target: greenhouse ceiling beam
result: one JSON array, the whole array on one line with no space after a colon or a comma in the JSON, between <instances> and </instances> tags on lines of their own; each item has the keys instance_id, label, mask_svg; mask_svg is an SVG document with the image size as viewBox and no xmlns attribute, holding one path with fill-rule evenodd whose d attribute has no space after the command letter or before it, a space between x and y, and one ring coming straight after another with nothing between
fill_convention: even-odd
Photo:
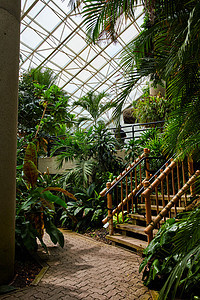
<instances>
[{"instance_id":1,"label":"greenhouse ceiling beam","mask_svg":"<svg viewBox=\"0 0 200 300\"><path fill-rule=\"evenodd\" d=\"M46 3L43 2L44 6L40 9L34 17L35 18L44 10L46 6L51 0L47 0L49 1ZM25 31L27 27L30 26L30 25L33 21L35 19L32 18L27 14L27 17L31 18L31 21L28 23L28 25L25 23L25 28L21 31L20 35L21 34ZM41 25L40 26L41 28Z\"/></svg>"},{"instance_id":2,"label":"greenhouse ceiling beam","mask_svg":"<svg viewBox=\"0 0 200 300\"><path fill-rule=\"evenodd\" d=\"M71 32L58 46L53 50L51 54L48 55L45 59L38 67L39 68L47 61L49 61L49 58L57 51L58 51L61 46L75 33L77 29L79 29L82 24L84 23L82 22L81 22L74 31Z\"/></svg>"},{"instance_id":3,"label":"greenhouse ceiling beam","mask_svg":"<svg viewBox=\"0 0 200 300\"><path fill-rule=\"evenodd\" d=\"M82 87L83 86L87 85L89 91L91 89L90 85L87 84L87 82L81 80L81 79L77 79L82 83ZM68 79L72 77L73 76L69 71L65 70L63 71L65 72ZM31 53L33 53L34 49L33 49L29 46L22 42L20 43L31 50ZM62 68L59 65L52 61L49 62L59 69ZM44 56L42 56L43 55L37 52L38 55L41 56L42 59L41 61L43 61L44 60ZM21 68L26 71L26 68L25 70L22 66ZM74 97L78 99L76 96ZM71 96L70 92L69 95ZM65 77L65 74L64 75Z\"/></svg>"},{"instance_id":4,"label":"greenhouse ceiling beam","mask_svg":"<svg viewBox=\"0 0 200 300\"><path fill-rule=\"evenodd\" d=\"M70 79L67 83L67 84L73 79L83 70L89 65L91 61L90 61L85 65L84 65L82 69L71 78ZM28 57L27 58L23 63L25 63L38 49L43 43L40 43L40 44L36 49L32 51L32 54ZM83 60L80 55L87 47L87 44L86 47L83 48L79 55L76 55L76 57L79 57ZM58 73L64 72L62 71L66 72L65 68L71 63L71 61ZM49 36L52 36L52 33L57 29L53 28L55 29L47 36L45 40L47 40ZM122 34L128 27L132 25L132 23L130 23L130 25L124 29L121 33ZM101 49L101 53L110 45L109 43L106 48ZM97 71L97 69L92 66L90 67ZM93 60L100 54L98 53L97 52L97 56L94 57ZM44 62L43 60L40 65L41 66ZM67 72L70 76L73 75L68 72ZM103 56L106 61L108 59ZM52 56L52 52L49 56L49 57ZM57 28L60 26L58 25L55 27ZM56 50L55 48L53 52L57 51ZM57 65L57 66L59 69L61 68ZM137 18L138 18L141 16L139 15ZM58 40L55 36L54 38ZM62 45L60 44L58 47L59 47ZM61 43L63 44L63 43L65 40ZM108 53L107 56L109 56L110 57ZM47 56L46 61L48 58ZM53 63L52 61L49 62ZM100 75L104 76L103 74ZM75 31L77 29L76 27ZM94 51L96 50L94 49L93 49ZM85 81L84 85L86 83ZM67 48L69 49L68 46ZM111 61L110 59L109 61ZM81 81L80 79L79 81Z\"/></svg>"},{"instance_id":5,"label":"greenhouse ceiling beam","mask_svg":"<svg viewBox=\"0 0 200 300\"><path fill-rule=\"evenodd\" d=\"M75 57L73 57L73 61L74 60L78 57L86 63L88 62L85 60L80 56L83 51L89 47L89 46L87 43L78 54L76 53L66 45L62 45L64 46L68 49L75 54ZM35 49L31 54L23 63L25 63L39 48L51 35L52 37L53 32L60 26L60 24L51 32L52 33L48 32L49 34L44 41L41 42ZM58 74L62 72L71 62L70 60L61 70ZM69 17L72 22L76 25L72 19L68 16L65 19ZM96 71L97 70L94 66L90 66ZM98 55L98 53L94 47L93 50L97 53ZM53 36L56 40L60 42L55 36ZM35 22L39 27L39 24L33 20L33 22ZM42 29L46 31L46 29L40 26ZM80 35L78 31L77 33L79 35ZM105 56L104 59L106 59ZM80 66L77 67L80 68ZM85 35L84 31L83 32ZM56 52L55 55L57 54ZM109 56L108 53L107 55ZM74 32L75 34L75 31Z\"/></svg>"},{"instance_id":6,"label":"greenhouse ceiling beam","mask_svg":"<svg viewBox=\"0 0 200 300\"><path fill-rule=\"evenodd\" d=\"M81 73L84 69L85 68L93 61L97 58L99 54L103 53L103 51L104 51L110 46L112 42L110 42L103 48L99 48L101 49L98 54L97 54L88 62L87 63L85 66L82 66L84 67L80 69L69 81L65 83L62 87L63 88L72 81L75 77ZM127 28L123 30L121 34L130 26L133 24L131 23L130 23Z\"/></svg>"},{"instance_id":7,"label":"greenhouse ceiling beam","mask_svg":"<svg viewBox=\"0 0 200 300\"><path fill-rule=\"evenodd\" d=\"M68 40L70 36L72 36L79 27L80 29L83 22L81 22L74 31L71 32L69 36L65 39L55 48L53 52L42 61L38 67L38 68L42 66L46 61L50 61L51 62L49 59L55 52ZM27 58L25 62L24 60L24 63L37 51L42 44L46 41L49 36L52 36L52 33L56 30L54 29L48 36L45 40L42 41L38 47L33 50L32 54L28 57ZM72 76L72 80L88 65L91 63L89 61L76 75ZM110 44L108 46L103 49L101 49L101 53L107 48ZM128 28L128 27L121 32L121 34ZM99 55L98 53L94 58L93 60ZM75 24L73 20L71 20L74 24ZM133 24L131 22L129 26ZM70 81L67 82L67 83L68 84ZM62 86L65 87L65 86L66 85ZM68 16L70 15L69 13ZM65 67L66 69L66 66Z\"/></svg>"},{"instance_id":8,"label":"greenhouse ceiling beam","mask_svg":"<svg viewBox=\"0 0 200 300\"><path fill-rule=\"evenodd\" d=\"M53 29L51 32L48 31L33 19L29 16L27 17L29 18L37 25L41 27L39 28L41 28L49 34L44 38L43 37L42 43L41 41L35 49L33 49L33 51L29 57L27 57L27 59L23 62L25 63L32 55L33 54L45 43L48 39L49 38L52 36L59 42L60 42L60 40L56 38L53 34L63 23L63 22L67 20L68 16L65 17L64 20L60 21ZM66 39L67 41L67 38L71 38L69 37L74 33L76 32L74 31L75 32L71 32L69 36L66 37Z\"/></svg>"},{"instance_id":9,"label":"greenhouse ceiling beam","mask_svg":"<svg viewBox=\"0 0 200 300\"><path fill-rule=\"evenodd\" d=\"M109 55L110 59L109 62L104 64L101 68L100 70L104 68L108 63L114 61L118 66L118 68L113 72L111 72L109 77L105 76L102 76L106 79L102 81L101 80L101 85L97 84L95 88L93 88L93 91L96 91L116 74L121 69L121 65L118 64L114 59L125 47L127 47L122 39L122 42L118 42L120 43L122 47L112 58ZM75 94L80 88L84 88L84 85L80 86L71 94L71 97L75 96ZM93 78L95 74L88 78L87 82ZM111 88L109 87L104 91L106 92ZM111 86L114 84L112 83L114 82L110 81ZM139 15L137 19L142 15L143 13L140 15Z\"/></svg>"},{"instance_id":10,"label":"greenhouse ceiling beam","mask_svg":"<svg viewBox=\"0 0 200 300\"><path fill-rule=\"evenodd\" d=\"M50 61L51 65L52 64L59 69L60 69L60 66L55 63L56 62ZM31 50L32 51L34 50L29 46L22 42L20 43L25 46ZM71 76L73 76L71 73L65 70L65 71L68 75L71 79ZM39 52L38 55L39 55L43 58L44 58ZM80 80L83 84L85 84L84 81ZM22 68L22 69L26 71L26 69Z\"/></svg>"},{"instance_id":11,"label":"greenhouse ceiling beam","mask_svg":"<svg viewBox=\"0 0 200 300\"><path fill-rule=\"evenodd\" d=\"M91 75L88 79L87 82L89 82L92 78L100 73L101 74L103 74L98 71L100 71L107 65L113 61L117 64L116 65L120 66L121 69L121 65L116 62L115 59L125 47L127 47L124 43L124 41L123 43L123 45L119 39L118 41L122 47L122 49L121 49L115 53L115 55L113 57L109 56L111 58L101 66L100 69L96 70L96 73ZM71 95L72 96L81 88L85 85L83 83L83 85L75 90ZM102 76L105 77L105 75ZM106 79L107 81L107 76ZM96 88L95 90L97 90Z\"/></svg>"},{"instance_id":12,"label":"greenhouse ceiling beam","mask_svg":"<svg viewBox=\"0 0 200 300\"><path fill-rule=\"evenodd\" d=\"M24 18L24 17L28 16L27 15L37 3L39 0L35 0L33 4L29 7L25 13L23 13L23 15L21 17L21 22ZM27 1L26 2L27 4Z\"/></svg>"},{"instance_id":13,"label":"greenhouse ceiling beam","mask_svg":"<svg viewBox=\"0 0 200 300\"><path fill-rule=\"evenodd\" d=\"M21 68L23 64L27 61L31 59L31 55L32 57L35 53L39 54L38 53L43 50L39 50L39 48L43 43L43 42L39 44L37 48L33 49L32 50L29 56L27 56L27 58L22 62L21 66ZM75 57L74 55L73 60L78 57L83 60L83 62L87 63L86 62L83 58L82 58L77 55L74 51L65 45L66 49L69 50L70 50L70 52L74 53ZM58 74L59 74L63 71L64 67L62 70L60 66L59 65L59 69L61 69ZM57 39L58 38L53 36L53 38L59 42L61 41ZM80 68L80 65L77 64L75 60L74 63L76 63L78 68ZM69 55L63 51L63 53L65 53L69 58ZM88 46L84 47L83 51L87 48L87 47ZM70 64L72 62L72 58L69 63ZM43 57L43 61L45 59L44 55ZM27 45L23 43L24 47L25 46ZM51 47L53 47L50 44L48 45ZM46 37L45 40L49 38L47 37ZM51 36L50 32L49 35L50 36ZM73 75L69 73L71 76ZM49 62L53 63L52 61ZM39 34L38 31L37 33ZM48 39L47 42L48 44ZM94 67L93 68L96 70ZM22 51L24 51L23 49Z\"/></svg>"},{"instance_id":14,"label":"greenhouse ceiling beam","mask_svg":"<svg viewBox=\"0 0 200 300\"><path fill-rule=\"evenodd\" d=\"M112 43L113 42L109 42L104 48L99 48L101 49L99 53L94 56L89 62L86 62L88 63L76 73L69 81L65 83L62 87L63 88L68 84L78 75L89 65L91 64L91 62L95 60L98 56L100 54L108 48ZM128 29L132 24L131 22L120 34L119 36L127 30L125 29ZM135 21L137 21L138 18L142 16L140 15L144 15L143 14L142 12L137 18ZM115 63L121 67L121 64L120 66L117 62ZM107 55L109 56L108 53Z\"/></svg>"},{"instance_id":15,"label":"greenhouse ceiling beam","mask_svg":"<svg viewBox=\"0 0 200 300\"><path fill-rule=\"evenodd\" d=\"M21 66L28 60L29 60L33 54L38 52L37 51L51 36L56 40L60 43L59 44L50 55L43 59L43 60L37 68L40 68L46 61L50 61L52 63L49 59L53 54L55 52L68 40L69 40L77 33L78 35L78 32L76 32L82 24L82 21L78 26L73 20L69 19L76 25L76 28L61 42L57 37L53 36L53 33L63 24L63 20L50 32L49 32L33 19L29 16L28 16L31 21L32 21L41 28L49 34L44 38L42 37L43 39L41 43L34 49L33 48L31 53L21 65ZM68 19L71 12L65 17L64 21L66 21ZM65 47L68 49L72 52L73 52L69 47ZM67 24L64 25L67 26ZM26 44L23 45L26 46ZM35 31L36 33L36 30ZM60 67L59 68L60 70Z\"/></svg>"}]
</instances>

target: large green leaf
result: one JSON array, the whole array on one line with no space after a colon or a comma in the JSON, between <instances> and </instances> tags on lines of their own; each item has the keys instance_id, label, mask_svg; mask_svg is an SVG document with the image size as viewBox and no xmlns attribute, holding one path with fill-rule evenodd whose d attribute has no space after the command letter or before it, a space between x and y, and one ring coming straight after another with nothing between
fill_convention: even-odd
<instances>
[{"instance_id":1,"label":"large green leaf","mask_svg":"<svg viewBox=\"0 0 200 300\"><path fill-rule=\"evenodd\" d=\"M79 213L85 208L81 207L77 207L74 212L74 216L78 215L78 213Z\"/></svg>"},{"instance_id":2,"label":"large green leaf","mask_svg":"<svg viewBox=\"0 0 200 300\"><path fill-rule=\"evenodd\" d=\"M30 142L27 147L25 152L24 163L29 162L27 161L32 161L35 165L36 167L37 165L37 154L36 147L34 143Z\"/></svg>"},{"instance_id":3,"label":"large green leaf","mask_svg":"<svg viewBox=\"0 0 200 300\"><path fill-rule=\"evenodd\" d=\"M160 264L158 259L155 259L152 265L153 267L153 281L155 279L156 275L160 273Z\"/></svg>"},{"instance_id":4,"label":"large green leaf","mask_svg":"<svg viewBox=\"0 0 200 300\"><path fill-rule=\"evenodd\" d=\"M91 212L95 210L92 208L85 208L84 211L84 216L86 216Z\"/></svg>"},{"instance_id":5,"label":"large green leaf","mask_svg":"<svg viewBox=\"0 0 200 300\"><path fill-rule=\"evenodd\" d=\"M45 225L46 231L49 235L51 239L54 244L59 243L59 244L63 249L64 245L64 237L61 231L55 226L51 220L45 220Z\"/></svg>"},{"instance_id":6,"label":"large green leaf","mask_svg":"<svg viewBox=\"0 0 200 300\"><path fill-rule=\"evenodd\" d=\"M139 272L142 272L143 268L145 267L152 256L152 254L149 256L144 258L142 262L139 267Z\"/></svg>"},{"instance_id":7,"label":"large green leaf","mask_svg":"<svg viewBox=\"0 0 200 300\"><path fill-rule=\"evenodd\" d=\"M49 190L47 191L52 191L61 192L68 197L74 200L77 200L75 196L66 190L62 188L58 187L47 187L49 188L45 188L44 192L45 191Z\"/></svg>"},{"instance_id":8,"label":"large green leaf","mask_svg":"<svg viewBox=\"0 0 200 300\"><path fill-rule=\"evenodd\" d=\"M32 162L34 161L29 160L24 162L23 169L26 179L29 184L31 184L32 187L36 185L37 180L38 176L38 171L36 165Z\"/></svg>"},{"instance_id":9,"label":"large green leaf","mask_svg":"<svg viewBox=\"0 0 200 300\"><path fill-rule=\"evenodd\" d=\"M52 203L55 203L63 207L63 208L67 208L67 205L64 200L63 200L59 197L54 195L49 191L44 191L41 195L43 198L44 196L44 199Z\"/></svg>"}]
</instances>

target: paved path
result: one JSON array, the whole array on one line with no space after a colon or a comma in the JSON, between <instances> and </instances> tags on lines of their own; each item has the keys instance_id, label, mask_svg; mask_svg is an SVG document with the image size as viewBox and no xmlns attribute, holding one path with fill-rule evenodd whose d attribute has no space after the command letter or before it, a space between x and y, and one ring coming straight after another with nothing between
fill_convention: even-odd
<instances>
[{"instance_id":1,"label":"paved path","mask_svg":"<svg viewBox=\"0 0 200 300\"><path fill-rule=\"evenodd\" d=\"M150 300L151 298L147 288L142 285L141 276L138 271L140 261L140 257L125 250L99 242L72 232L67 231L64 233L65 239L65 246L62 250L59 246L54 246L48 239L47 242L50 254L48 262L50 267L47 272L37 286L32 286L16 292L0 296L0 299L4 299L11 300L15 299L26 300L38 299L55 300L78 300L82 299L93 300L93 299L104 300L110 299L115 300L125 299L130 300Z\"/></svg>"}]
</instances>

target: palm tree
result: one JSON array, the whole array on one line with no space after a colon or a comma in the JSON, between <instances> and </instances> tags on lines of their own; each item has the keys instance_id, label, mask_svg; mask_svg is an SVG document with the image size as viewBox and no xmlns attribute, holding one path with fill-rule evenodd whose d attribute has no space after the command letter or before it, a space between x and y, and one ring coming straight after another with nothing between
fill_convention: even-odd
<instances>
[{"instance_id":1,"label":"palm tree","mask_svg":"<svg viewBox=\"0 0 200 300\"><path fill-rule=\"evenodd\" d=\"M109 109L113 107L113 103L109 102L105 103L102 103L102 99L109 95L107 95L105 92L102 92L97 94L96 95L94 91L91 91L77 101L74 101L73 105L74 107L77 106L81 107L82 109L88 112L90 116L86 117L81 117L77 120L79 124L85 121L91 121L91 117L94 122L95 127L100 121L100 117Z\"/></svg>"},{"instance_id":2,"label":"palm tree","mask_svg":"<svg viewBox=\"0 0 200 300\"><path fill-rule=\"evenodd\" d=\"M33 68L28 71L23 75L27 77L25 78L29 78L30 82L33 82L38 83L45 86L45 88L47 88L51 86L56 83L57 77L57 75L55 75L54 71L48 68L44 69L41 67L39 68Z\"/></svg>"},{"instance_id":3,"label":"palm tree","mask_svg":"<svg viewBox=\"0 0 200 300\"><path fill-rule=\"evenodd\" d=\"M170 151L180 153L184 155L198 151L200 144L200 132L198 128L199 110L199 92L200 88L199 67L200 63L199 52L200 47L199 24L200 3L196 0L189 1L187 0L146 0L144 4L145 12L145 20L144 24L145 28L137 38L127 45L122 56L122 66L124 67L125 83L121 86L122 90L115 102L116 108L114 112L115 117L119 116L124 102L138 81L145 76L151 76L155 84L164 78L167 86L167 98L174 103L175 110L167 128L165 152ZM82 12L87 29L88 36L95 42L102 37L110 38L114 41L117 36L118 20L123 21L126 17L133 18L135 5L142 2L138 0L118 0L100 1L84 1L83 11Z\"/></svg>"}]
</instances>

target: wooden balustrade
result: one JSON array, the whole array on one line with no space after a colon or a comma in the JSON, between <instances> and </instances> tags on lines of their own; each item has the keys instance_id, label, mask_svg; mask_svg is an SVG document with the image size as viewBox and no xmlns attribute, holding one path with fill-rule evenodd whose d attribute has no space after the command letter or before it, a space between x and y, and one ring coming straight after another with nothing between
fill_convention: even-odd
<instances>
[{"instance_id":1,"label":"wooden balustrade","mask_svg":"<svg viewBox=\"0 0 200 300\"><path fill-rule=\"evenodd\" d=\"M172 217L172 206L174 206L173 212L175 218L177 214L177 207L179 208L179 212L181 207L186 207L187 203L187 189L184 187L194 181L195 176L191 176L194 174L193 162L190 157L188 160L188 173L189 183L186 184L186 165L183 161L181 162L176 162L172 160L170 164L166 164L164 170L160 169L160 175L155 178L154 182L150 184L149 180L143 184L146 186L145 191L140 195L145 198L146 212L146 220L147 226L150 222L150 224L145 232L148 233L148 241L150 242L153 237L153 232L148 228L152 228L152 224L158 228L159 228L161 219L166 220L166 217ZM154 192L155 196L157 217L154 217L154 220L152 222L151 209L151 198ZM159 204L158 193L160 193L162 206L162 211L161 213L159 212L161 207ZM193 196L195 192L194 186L190 184L190 192ZM172 194L175 198L176 196L177 201L171 201ZM185 189L180 189L181 182ZM181 196L184 196L184 204L183 202ZM182 195L178 198L177 195ZM176 195L176 188L178 193ZM198 175L198 172L194 173ZM176 174L174 173L176 169ZM182 174L182 177L179 175ZM189 180L192 179L192 181ZM164 211L164 214L162 213Z\"/></svg>"},{"instance_id":2,"label":"wooden balustrade","mask_svg":"<svg viewBox=\"0 0 200 300\"><path fill-rule=\"evenodd\" d=\"M113 225L112 210L112 195L108 193L107 196L107 206L108 212L109 228L109 234L112 235L113 233ZM107 190L108 189L111 187L111 183L109 181L106 186L107 186Z\"/></svg>"},{"instance_id":3,"label":"wooden balustrade","mask_svg":"<svg viewBox=\"0 0 200 300\"><path fill-rule=\"evenodd\" d=\"M193 176L189 179L173 198L173 199L169 201L169 202L162 210L153 221L148 222L148 226L146 227L145 232L148 236L149 237L149 241L151 241L153 236L152 232L153 230L160 221L160 220L166 216L173 206L177 204L182 195L186 193L189 188L191 189L191 188L195 182L198 175L199 177L200 173L200 170L197 170ZM150 202L149 198L146 198L146 200Z\"/></svg>"},{"instance_id":4,"label":"wooden balustrade","mask_svg":"<svg viewBox=\"0 0 200 300\"><path fill-rule=\"evenodd\" d=\"M133 203L134 196L143 186L143 181L150 178L149 171L149 163L147 159L150 151L148 149L144 149L144 153L124 170L120 175L111 182L108 182L105 189L100 193L100 196L104 196L107 195L107 203L108 213L107 217L102 220L103 224L109 223L109 234L113 234L113 216L117 214L117 220L119 223L119 212L122 212L122 221L124 221L124 214L134 210L134 201ZM146 169L148 169L143 171L141 164L145 161ZM147 177L146 179L145 174Z\"/></svg>"},{"instance_id":5,"label":"wooden balustrade","mask_svg":"<svg viewBox=\"0 0 200 300\"><path fill-rule=\"evenodd\" d=\"M136 187L138 188L136 188L130 193L129 193L128 197L127 197L124 199L122 201L116 208L112 210L112 214L108 214L108 216L102 220L102 223L105 224L108 222L110 218L114 216L118 211L118 214L121 210L123 213L123 208L124 206L127 202L128 201L142 188L143 184L143 183L140 184ZM108 193L107 196L107 203L109 202L110 204L110 195L112 200L112 195ZM110 206L107 207L110 209ZM109 198L108 196L109 194ZM123 217L123 214L122 215Z\"/></svg>"},{"instance_id":6,"label":"wooden balustrade","mask_svg":"<svg viewBox=\"0 0 200 300\"><path fill-rule=\"evenodd\" d=\"M134 165L136 165L140 160L146 156L146 155L145 151L143 154L136 159L133 163L129 165L129 167L125 170L117 177L111 182L111 186L109 187L111 187L121 179L121 177L125 175L130 169L134 167ZM103 197L106 193L108 189L107 190L107 186L105 189L100 192L100 196ZM140 182L141 180L141 167L140 169Z\"/></svg>"},{"instance_id":7,"label":"wooden balustrade","mask_svg":"<svg viewBox=\"0 0 200 300\"><path fill-rule=\"evenodd\" d=\"M108 182L105 189L100 194L102 197L107 195L107 199L108 215L102 220L103 224L109 223L109 234L113 235L113 216L117 215L117 221L119 224L119 213L121 212L121 221L124 222L124 216L130 212L134 213L135 210L144 209L143 200L145 198L145 204L146 224L148 225L145 231L148 235L148 243L153 239L153 229L155 226L160 229L160 220L162 219L166 220L167 217L176 217L178 211L182 211L186 205L187 201L187 191L186 186L190 185L190 191L191 195L195 195L195 190L194 185L189 184L194 181L199 171L194 174L193 161L189 157L187 162L177 162L172 159L167 162L153 177L150 173L150 163L149 150L144 148L144 153L124 170L120 175L111 182ZM151 197L154 202L153 207L151 205ZM141 195L141 201L138 200L139 195ZM141 168L143 163L145 163L145 167ZM180 190L180 186L184 186L184 188ZM140 192L144 186L144 192ZM189 171L185 171L187 167ZM188 184L185 183L189 179ZM182 196L185 198L183 202ZM157 221L152 221L153 218Z\"/></svg>"}]
</instances>

